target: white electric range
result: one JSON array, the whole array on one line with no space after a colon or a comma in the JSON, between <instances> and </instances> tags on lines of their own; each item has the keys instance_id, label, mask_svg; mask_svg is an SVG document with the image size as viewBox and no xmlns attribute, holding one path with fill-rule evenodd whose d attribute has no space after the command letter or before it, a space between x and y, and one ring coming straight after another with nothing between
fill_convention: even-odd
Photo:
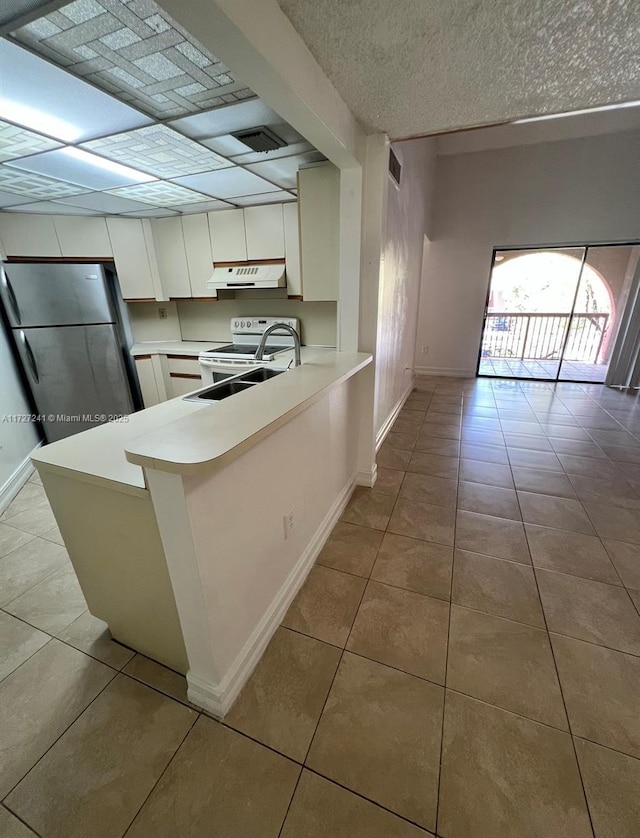
<instances>
[{"instance_id":1,"label":"white electric range","mask_svg":"<svg viewBox=\"0 0 640 838\"><path fill-rule=\"evenodd\" d=\"M288 333L272 333L267 340L262 360L257 362L255 355L264 331L275 323L285 323L295 329L300 335L300 322L298 318L282 317L233 317L230 322L232 339L231 344L202 352L198 357L200 365L203 385L209 385L230 375L236 375L244 371L255 367L268 366L274 362L279 354L292 350L294 346L294 337Z\"/></svg>"}]
</instances>

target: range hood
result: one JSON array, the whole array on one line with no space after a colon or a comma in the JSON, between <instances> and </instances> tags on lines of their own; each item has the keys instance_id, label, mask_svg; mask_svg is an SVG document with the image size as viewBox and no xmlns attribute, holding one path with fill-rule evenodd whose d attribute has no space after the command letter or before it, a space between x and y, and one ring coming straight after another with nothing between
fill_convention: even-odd
<instances>
[{"instance_id":1,"label":"range hood","mask_svg":"<svg viewBox=\"0 0 640 838\"><path fill-rule=\"evenodd\" d=\"M206 285L208 289L223 289L236 290L256 288L281 288L286 286L285 263L259 263L236 265L215 266L212 276L207 280Z\"/></svg>"}]
</instances>

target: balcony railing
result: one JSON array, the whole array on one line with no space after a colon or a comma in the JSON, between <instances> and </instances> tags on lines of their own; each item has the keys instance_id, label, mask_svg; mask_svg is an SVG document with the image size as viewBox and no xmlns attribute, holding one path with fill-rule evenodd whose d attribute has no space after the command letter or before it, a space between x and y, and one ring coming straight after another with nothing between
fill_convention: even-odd
<instances>
[{"instance_id":1,"label":"balcony railing","mask_svg":"<svg viewBox=\"0 0 640 838\"><path fill-rule=\"evenodd\" d=\"M517 313L495 313L487 315L482 344L482 357L540 360L561 359L597 363L609 324L610 315L605 313L574 313L573 318L570 314L556 313ZM569 332L567 341L567 327Z\"/></svg>"}]
</instances>

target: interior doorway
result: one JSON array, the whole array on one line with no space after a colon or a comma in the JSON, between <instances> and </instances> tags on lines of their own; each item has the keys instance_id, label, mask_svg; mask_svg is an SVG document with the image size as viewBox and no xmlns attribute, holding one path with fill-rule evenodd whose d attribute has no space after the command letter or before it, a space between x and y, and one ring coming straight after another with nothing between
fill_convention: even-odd
<instances>
[{"instance_id":1,"label":"interior doorway","mask_svg":"<svg viewBox=\"0 0 640 838\"><path fill-rule=\"evenodd\" d=\"M625 306L640 254L640 246L631 244L500 250L494 251L477 371L478 376L517 378L552 381L604 382L620 319Z\"/></svg>"}]
</instances>

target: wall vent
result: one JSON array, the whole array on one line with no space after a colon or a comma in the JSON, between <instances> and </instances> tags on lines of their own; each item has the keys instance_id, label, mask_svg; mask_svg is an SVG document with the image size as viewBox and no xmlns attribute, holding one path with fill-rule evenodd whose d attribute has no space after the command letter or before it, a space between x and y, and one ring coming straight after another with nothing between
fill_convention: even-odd
<instances>
[{"instance_id":1,"label":"wall vent","mask_svg":"<svg viewBox=\"0 0 640 838\"><path fill-rule=\"evenodd\" d=\"M259 152L267 152L289 145L268 128L264 126L255 128L231 133L234 137L254 151Z\"/></svg>"},{"instance_id":2,"label":"wall vent","mask_svg":"<svg viewBox=\"0 0 640 838\"><path fill-rule=\"evenodd\" d=\"M395 182L399 187L401 180L401 173L402 167L400 162L398 158L392 149L390 149L389 160L389 172Z\"/></svg>"}]
</instances>

